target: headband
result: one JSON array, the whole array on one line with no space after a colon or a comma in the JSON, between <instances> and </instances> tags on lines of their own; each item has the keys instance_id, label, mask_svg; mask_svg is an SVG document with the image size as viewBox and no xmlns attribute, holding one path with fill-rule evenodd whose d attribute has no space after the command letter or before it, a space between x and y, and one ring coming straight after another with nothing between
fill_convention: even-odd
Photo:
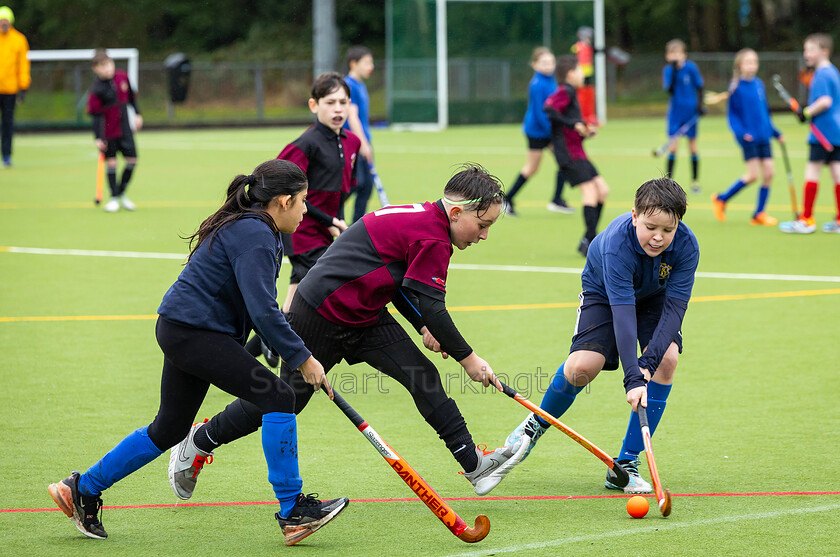
<instances>
[{"instance_id":1,"label":"headband","mask_svg":"<svg viewBox=\"0 0 840 557\"><path fill-rule=\"evenodd\" d=\"M469 205L475 203L479 203L486 199L492 199L502 195L501 192L496 192L495 194L486 197L484 196L468 200L456 201L450 199L445 196L443 198L444 201L450 205L459 206Z\"/></svg>"}]
</instances>

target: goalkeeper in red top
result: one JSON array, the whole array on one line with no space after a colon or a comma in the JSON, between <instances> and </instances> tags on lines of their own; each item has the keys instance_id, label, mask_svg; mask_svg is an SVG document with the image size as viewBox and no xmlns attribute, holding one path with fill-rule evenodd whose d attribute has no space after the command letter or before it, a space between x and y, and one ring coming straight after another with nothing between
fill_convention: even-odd
<instances>
[{"instance_id":1,"label":"goalkeeper in red top","mask_svg":"<svg viewBox=\"0 0 840 557\"><path fill-rule=\"evenodd\" d=\"M454 246L462 250L487 238L489 228L498 218L504 197L499 180L478 166L468 165L449 180L439 201L387 207L365 215L336 240L300 283L287 318L292 328L327 371L343 360L352 365L363 361L396 380L409 391L421 415L445 443L480 496L494 488L521 458L530 439L491 452L478 449L454 400L447 395L435 365L418 348L385 306L391 302L422 336L425 348L457 360L472 380L502 390L491 366L472 349L453 323L445 304L447 270ZM176 449L170 465L170 482L177 496L186 499L192 495L197 475L206 460L218 446L254 432L261 426L259 409L239 398L205 424L197 424ZM295 413L303 411L314 391L301 376L283 362L280 377L295 389Z\"/></svg>"}]
</instances>

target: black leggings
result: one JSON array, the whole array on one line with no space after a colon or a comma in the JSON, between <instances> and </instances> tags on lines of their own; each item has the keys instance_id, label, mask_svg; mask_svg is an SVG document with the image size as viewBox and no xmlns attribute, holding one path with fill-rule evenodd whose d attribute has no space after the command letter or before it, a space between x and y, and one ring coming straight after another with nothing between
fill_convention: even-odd
<instances>
[{"instance_id":1,"label":"black leggings","mask_svg":"<svg viewBox=\"0 0 840 557\"><path fill-rule=\"evenodd\" d=\"M454 401L447 396L436 367L411 340L405 331L384 308L376 324L368 327L347 327L334 324L325 319L297 294L292 301L288 322L327 372L344 358L350 364L365 362L396 380L409 391L419 412L445 442L447 446L472 442L465 422ZM210 420L214 442L228 443L256 431L261 425L259 410L247 401L237 400ZM314 393L313 387L306 383L299 371L290 369L284 361L281 370L281 379L293 388L295 395L295 413L301 413Z\"/></svg>"},{"instance_id":2,"label":"black leggings","mask_svg":"<svg viewBox=\"0 0 840 557\"><path fill-rule=\"evenodd\" d=\"M252 405L260 424L262 414L272 412L293 413L295 405L295 394L291 387L247 353L239 343L227 334L182 326L159 317L156 327L157 342L165 355L161 383L161 401L158 413L148 428L149 439L161 450L177 445L186 437L211 383L231 395L242 398Z\"/></svg>"}]
</instances>

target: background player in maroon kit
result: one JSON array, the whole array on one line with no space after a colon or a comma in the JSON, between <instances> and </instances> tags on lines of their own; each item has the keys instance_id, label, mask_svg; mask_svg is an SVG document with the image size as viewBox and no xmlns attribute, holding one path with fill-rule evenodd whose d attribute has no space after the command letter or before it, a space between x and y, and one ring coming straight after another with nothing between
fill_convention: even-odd
<instances>
[{"instance_id":1,"label":"background player in maroon kit","mask_svg":"<svg viewBox=\"0 0 840 557\"><path fill-rule=\"evenodd\" d=\"M477 165L467 165L447 183L442 200L420 204L387 207L365 215L337 239L300 283L288 316L289 323L327 372L343 359L350 364L365 362L396 380L409 391L419 412L448 447L479 495L486 494L501 481L509 469L519 461L530 440L488 452L477 448L455 401L447 396L435 365L421 352L386 307L390 301L422 336L425 348L456 359L473 381L502 388L490 365L472 350L453 323L445 304L447 270L454 246L462 250L487 238L489 228L498 218L504 197L499 180ZM201 465L217 446L256 431L260 426L260 412L251 404L239 398L205 424L195 427L178 448L183 454L196 456ZM314 391L297 372L283 364L281 378L295 389L295 413L304 409ZM189 485L178 486L178 493L192 492L200 465L190 475Z\"/></svg>"},{"instance_id":2,"label":"background player in maroon kit","mask_svg":"<svg viewBox=\"0 0 840 557\"><path fill-rule=\"evenodd\" d=\"M115 69L115 65L105 49L97 49L92 60L92 70L98 77L93 85L88 99L87 110L93 117L93 129L97 149L104 153L111 197L104 209L108 212L116 212L121 207L132 212L136 207L125 194L137 161L137 152L129 120L128 105L132 106L135 112L134 123L137 130L142 128L143 120L136 102L136 97L125 72ZM116 177L117 160L115 155L119 150L125 159L125 165L119 184Z\"/></svg>"},{"instance_id":3,"label":"background player in maroon kit","mask_svg":"<svg viewBox=\"0 0 840 557\"><path fill-rule=\"evenodd\" d=\"M284 246L292 267L289 287L282 309L284 313L288 311L298 284L339 234L348 227L340 215L343 204L355 182L355 165L362 141L353 133L342 128L349 114L350 104L350 89L341 75L335 72L328 72L318 76L313 84L308 106L317 119L302 135L283 149L277 158L291 161L299 166L308 177L309 191L306 202L307 212L302 223L292 235L284 235ZM246 345L246 350L256 357L261 353L272 368L278 365L279 359L256 334Z\"/></svg>"},{"instance_id":4,"label":"background player in maroon kit","mask_svg":"<svg viewBox=\"0 0 840 557\"><path fill-rule=\"evenodd\" d=\"M577 250L586 257L589 245L597 233L597 226L609 189L606 183L587 157L583 147L583 139L594 136L597 131L596 125L585 123L574 89L583 85L584 75L576 58L570 55L557 58L556 71L559 88L546 101L544 108L552 124L552 142L558 165L572 187L579 186L581 191L585 231Z\"/></svg>"}]
</instances>

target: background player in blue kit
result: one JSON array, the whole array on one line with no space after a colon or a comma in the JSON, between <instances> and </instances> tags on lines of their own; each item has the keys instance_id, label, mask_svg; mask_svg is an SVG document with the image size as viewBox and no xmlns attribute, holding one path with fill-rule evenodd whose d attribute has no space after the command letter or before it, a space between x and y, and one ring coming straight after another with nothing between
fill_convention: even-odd
<instances>
[{"instance_id":1,"label":"background player in blue kit","mask_svg":"<svg viewBox=\"0 0 840 557\"><path fill-rule=\"evenodd\" d=\"M558 88L554 75L556 60L551 50L545 47L538 47L532 53L530 65L535 72L528 86L528 105L522 126L528 145L528 150L525 163L511 188L507 191L505 210L508 215L516 216L513 198L531 176L536 173L542 160L543 150L547 148L551 149L551 123L543 107L547 98ZM548 210L555 212L568 213L574 212L562 198L562 194L565 177L558 168L554 198L547 206Z\"/></svg>"},{"instance_id":2,"label":"background player in blue kit","mask_svg":"<svg viewBox=\"0 0 840 557\"><path fill-rule=\"evenodd\" d=\"M774 173L774 166L770 141L773 136L781 142L785 140L772 123L764 85L761 79L756 76L759 66L758 54L752 49L746 47L735 55L733 79L729 88L728 121L736 140L742 148L747 171L723 193L712 195L713 208L715 216L721 222L725 221L725 207L727 202L742 189L757 179L760 171L762 177L761 186L758 193L756 207L751 220L752 225L775 226L779 223L776 219L766 214L765 209Z\"/></svg>"},{"instance_id":3,"label":"background player in blue kit","mask_svg":"<svg viewBox=\"0 0 840 557\"><path fill-rule=\"evenodd\" d=\"M827 164L832 179L835 185L835 198L837 211L833 220L823 224L822 231L829 233L840 233L840 73L830 60L833 42L829 35L817 33L808 36L804 42L803 56L808 67L813 68L814 73L809 86L808 103L799 113L800 119L803 123L809 119L834 148L830 151L825 149L816 138L813 133L809 134L808 142L810 150L809 159L805 169L805 183L803 197L803 212L797 220L780 224L780 228L783 232L805 234L813 233L816 229L813 210L816 199L819 179L823 166Z\"/></svg>"},{"instance_id":4,"label":"background player in blue kit","mask_svg":"<svg viewBox=\"0 0 840 557\"><path fill-rule=\"evenodd\" d=\"M359 220L366 212L367 204L374 185L373 177L370 170L373 165L372 139L369 120L370 108L370 102L367 88L365 82L371 75L375 67L372 52L366 47L358 45L349 48L346 54L346 61L348 68L348 73L344 79L350 90L350 102L347 119L343 127L352 131L359 139L361 143L355 171L356 183L355 187L351 190L351 194L356 193L352 222Z\"/></svg>"},{"instance_id":5,"label":"background player in blue kit","mask_svg":"<svg viewBox=\"0 0 840 557\"><path fill-rule=\"evenodd\" d=\"M687 59L686 47L684 42L678 39L667 42L665 58L668 63L663 70L663 87L670 95L667 117L667 135L670 136L697 114L704 114L704 108L702 103L704 82L696 64ZM685 135L689 140L692 166L692 193L700 193L699 176L699 157L697 147L697 135L698 127L696 123L688 129ZM678 143L675 141L670 148L667 166L667 175L673 178L673 174Z\"/></svg>"},{"instance_id":6,"label":"background player in blue kit","mask_svg":"<svg viewBox=\"0 0 840 557\"><path fill-rule=\"evenodd\" d=\"M426 348L457 360L471 380L502 390L491 366L472 349L455 326L445 304L447 271L454 246L461 250L486 239L502 208L503 194L499 180L477 165L467 165L447 182L442 200L384 208L367 214L336 240L300 283L289 312L289 323L327 372L343 359L349 364L364 362L396 380L408 390L419 412L446 445L479 495L486 494L504 478L509 468L521 458L529 442L524 438L521 444L489 451L478 449L454 400L447 395L435 365L423 354L385 306L390 303L412 324ZM205 424L197 424L179 446L178 454L206 458L218 447L256 431L261 424L256 406L239 398ZM191 497L200 468L192 466L188 457L170 480L177 495L185 499ZM304 410L314 391L283 362L280 377L295 389L295 414Z\"/></svg>"},{"instance_id":7,"label":"background player in blue kit","mask_svg":"<svg viewBox=\"0 0 840 557\"><path fill-rule=\"evenodd\" d=\"M557 418L567 411L578 393L603 370L616 370L620 361L623 367L626 398L633 409L618 461L631 477L625 488L613 484L608 473L606 488L623 490L628 493L648 493L652 488L638 473L638 455L644 448L636 409L639 404L646 408L652 434L661 419L671 387L679 353L682 349L681 324L690 298L699 257L699 247L693 233L682 221L687 205L685 192L677 182L666 177L645 182L637 191L632 211L616 218L591 242L581 279L583 288L569 358L558 368L540 406ZM523 438L531 438L526 456L549 426L532 413L508 436L507 445L512 446ZM643 350L642 357L637 356L636 341Z\"/></svg>"}]
</instances>

